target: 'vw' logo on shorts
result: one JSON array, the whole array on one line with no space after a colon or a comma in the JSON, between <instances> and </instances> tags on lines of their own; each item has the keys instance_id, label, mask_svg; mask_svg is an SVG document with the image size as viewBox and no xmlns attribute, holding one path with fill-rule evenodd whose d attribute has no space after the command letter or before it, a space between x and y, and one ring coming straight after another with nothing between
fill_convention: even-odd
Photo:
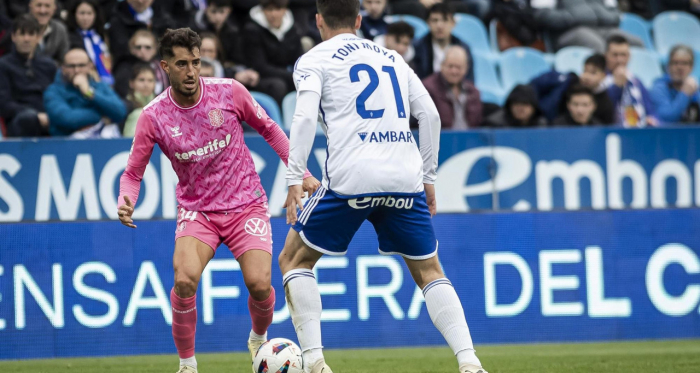
<instances>
[{"instance_id":1,"label":"'vw' logo on shorts","mask_svg":"<svg viewBox=\"0 0 700 373\"><path fill-rule=\"evenodd\" d=\"M259 218L250 218L245 224L245 231L249 234L256 236L264 236L268 233L268 228L267 223L263 220Z\"/></svg>"}]
</instances>

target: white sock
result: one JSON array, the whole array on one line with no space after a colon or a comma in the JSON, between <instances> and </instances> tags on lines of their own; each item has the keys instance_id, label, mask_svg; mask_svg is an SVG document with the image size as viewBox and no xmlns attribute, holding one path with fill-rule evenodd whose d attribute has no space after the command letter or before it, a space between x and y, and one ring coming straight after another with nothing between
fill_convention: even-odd
<instances>
[{"instance_id":1,"label":"white sock","mask_svg":"<svg viewBox=\"0 0 700 373\"><path fill-rule=\"evenodd\" d=\"M189 366L195 369L197 369L197 362L195 356L193 355L192 357L184 359L180 358L180 366Z\"/></svg>"},{"instance_id":2,"label":"white sock","mask_svg":"<svg viewBox=\"0 0 700 373\"><path fill-rule=\"evenodd\" d=\"M432 321L436 327L441 333L457 357L459 365L469 364L481 366L480 360L476 357L474 347L461 303L450 281L445 278L440 278L430 283L424 287L423 292L427 308Z\"/></svg>"},{"instance_id":3,"label":"white sock","mask_svg":"<svg viewBox=\"0 0 700 373\"><path fill-rule=\"evenodd\" d=\"M263 335L259 335L252 330L251 330L249 335L249 339L252 340L263 341L267 341L267 332Z\"/></svg>"},{"instance_id":4,"label":"white sock","mask_svg":"<svg viewBox=\"0 0 700 373\"><path fill-rule=\"evenodd\" d=\"M305 371L309 372L311 367L319 360L323 359L322 349L321 326L320 321L322 310L321 299L316 280L312 271L305 269L294 269L284 274L283 281L287 303L303 354L304 364Z\"/></svg>"}]
</instances>

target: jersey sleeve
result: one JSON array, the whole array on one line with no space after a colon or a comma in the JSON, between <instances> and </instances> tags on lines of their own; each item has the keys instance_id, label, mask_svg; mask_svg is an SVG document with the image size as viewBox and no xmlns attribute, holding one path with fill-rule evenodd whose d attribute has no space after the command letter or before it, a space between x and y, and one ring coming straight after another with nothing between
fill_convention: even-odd
<instances>
[{"instance_id":1,"label":"jersey sleeve","mask_svg":"<svg viewBox=\"0 0 700 373\"><path fill-rule=\"evenodd\" d=\"M126 168L120 179L120 188L118 202L118 206L124 205L124 195L128 196L135 207L138 197L140 188L140 184L153 151L155 143L155 131L152 123L148 115L142 112L138 120L136 130Z\"/></svg>"},{"instance_id":2,"label":"jersey sleeve","mask_svg":"<svg viewBox=\"0 0 700 373\"><path fill-rule=\"evenodd\" d=\"M429 94L427 90L420 79L410 67L407 67L409 76L408 83L408 89L409 91L408 96L408 100L409 104L421 97Z\"/></svg>"},{"instance_id":3,"label":"jersey sleeve","mask_svg":"<svg viewBox=\"0 0 700 373\"><path fill-rule=\"evenodd\" d=\"M322 95L323 79L323 73L320 62L319 64L320 59L315 59L307 54L299 58L295 66L294 72L293 76L297 92L310 91L317 93L320 97Z\"/></svg>"}]
</instances>

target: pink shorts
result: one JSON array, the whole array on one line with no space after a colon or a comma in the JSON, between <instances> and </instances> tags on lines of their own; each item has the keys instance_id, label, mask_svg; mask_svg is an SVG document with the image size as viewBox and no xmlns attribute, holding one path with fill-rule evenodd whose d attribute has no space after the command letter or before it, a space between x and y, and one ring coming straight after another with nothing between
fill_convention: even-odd
<instances>
[{"instance_id":1,"label":"pink shorts","mask_svg":"<svg viewBox=\"0 0 700 373\"><path fill-rule=\"evenodd\" d=\"M236 259L248 250L262 250L272 254L272 238L267 203L256 203L249 206L243 211L238 213L228 212L201 212L187 211L179 207L175 240L181 237L190 236L198 239L208 245L215 251L222 242L227 246Z\"/></svg>"}]
</instances>

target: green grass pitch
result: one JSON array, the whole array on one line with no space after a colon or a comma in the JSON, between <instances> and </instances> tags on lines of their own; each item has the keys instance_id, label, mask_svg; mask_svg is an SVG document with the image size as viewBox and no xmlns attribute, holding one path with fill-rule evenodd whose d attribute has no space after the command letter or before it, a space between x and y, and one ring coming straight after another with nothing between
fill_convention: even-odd
<instances>
[{"instance_id":1,"label":"green grass pitch","mask_svg":"<svg viewBox=\"0 0 700 373\"><path fill-rule=\"evenodd\" d=\"M683 340L679 341L666 341L566 344L546 344L477 346L477 353L485 367L491 373L590 373L594 372L617 373L649 372L700 373L700 340ZM423 348L356 350L331 350L326 352L327 361L336 373L421 373L436 372L457 373L457 364L449 349L445 348ZM38 360L22 361L0 361L0 372L27 373L58 373L62 372L81 373L174 373L177 369L177 358L175 355L135 356L104 358ZM199 372L204 373L250 373L251 369L248 355L241 353L197 354Z\"/></svg>"}]
</instances>

